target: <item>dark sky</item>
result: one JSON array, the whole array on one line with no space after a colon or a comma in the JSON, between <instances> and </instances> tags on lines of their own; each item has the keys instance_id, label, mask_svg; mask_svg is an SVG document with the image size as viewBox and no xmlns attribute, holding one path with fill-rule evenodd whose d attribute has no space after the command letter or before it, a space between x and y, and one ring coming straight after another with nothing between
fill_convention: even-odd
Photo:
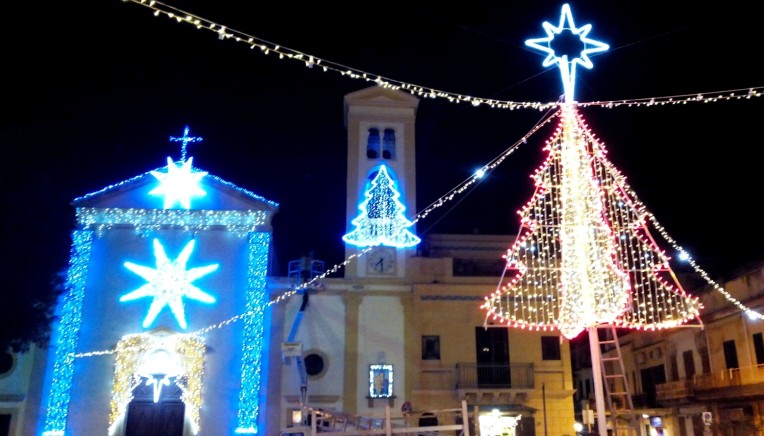
<instances>
[{"instance_id":1,"label":"dark sky","mask_svg":"<svg viewBox=\"0 0 764 436\"><path fill-rule=\"evenodd\" d=\"M75 198L164 165L167 155L179 159L179 146L167 138L180 135L185 124L205 140L189 147L195 166L281 204L273 223L277 273L285 273L286 263L311 251L331 265L342 261L345 206L346 133L343 123L343 95L372 84L251 50L248 46L159 16L140 4L117 0L17 2L5 7L2 31L4 72L0 137L5 156L0 162L0 192L4 198L3 241L6 255L36 263L46 273L66 266L75 211L69 203ZM166 3L227 27L338 64L400 81L467 95L504 100L550 102L562 94L558 70L542 68L543 55L524 47L525 39L544 36L542 21L557 24L562 2L508 1L501 5L459 2L438 8L390 3L354 3L352 7L329 6L325 3L283 2L279 5L223 0ZM647 107L583 108L582 113L638 196L672 236L712 275L724 274L759 258L764 236L760 221L762 137L761 131L764 97L747 100ZM579 69L576 95L579 101L663 98L763 86L761 12L744 2L706 2L584 1L570 3L576 25L592 23L591 37L608 43L612 49L593 58L593 70ZM510 110L452 104L443 99L423 99L419 105L417 128L418 211L438 199L524 136L544 113L530 109ZM534 191L529 175L544 159L542 148L552 128L537 133L467 195L460 196L417 224L418 233L453 233L515 234L519 225L516 211Z\"/></svg>"}]
</instances>

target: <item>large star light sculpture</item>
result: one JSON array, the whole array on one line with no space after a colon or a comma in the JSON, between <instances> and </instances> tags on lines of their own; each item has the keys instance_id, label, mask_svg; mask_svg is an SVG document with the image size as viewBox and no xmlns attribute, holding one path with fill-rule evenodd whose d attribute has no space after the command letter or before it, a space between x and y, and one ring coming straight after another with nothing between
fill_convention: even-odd
<instances>
[{"instance_id":1,"label":"large star light sculpture","mask_svg":"<svg viewBox=\"0 0 764 436\"><path fill-rule=\"evenodd\" d=\"M608 44L588 38L588 35L592 28L591 24L576 28L572 17L572 13L569 4L563 4L561 12L560 21L557 27L548 22L541 23L547 33L547 37L525 40L526 45L547 54L542 64L545 68L557 64L561 73L566 102L570 103L574 101L573 96L575 85L576 65L580 65L590 70L593 65L588 55L609 50ZM564 53L559 56L554 48L554 41L556 37L561 35L566 30L569 34L562 35L562 39L573 37L578 39L582 47L581 51L575 55Z\"/></svg>"},{"instance_id":2,"label":"large star light sculpture","mask_svg":"<svg viewBox=\"0 0 764 436\"><path fill-rule=\"evenodd\" d=\"M169 307L180 328L186 329L187 325L183 302L183 297L208 304L214 303L216 299L211 295L194 286L192 282L218 269L219 264L213 264L201 267L187 269L188 260L195 247L195 240L191 240L183 249L178 257L173 261L168 258L164 248L158 239L154 239L153 244L156 267L154 268L143 266L130 262L125 262L123 266L146 280L146 284L120 297L119 302L130 301L145 297L154 298L142 325L146 329L153 323L160 312L165 306Z\"/></svg>"},{"instance_id":3,"label":"large star light sculpture","mask_svg":"<svg viewBox=\"0 0 764 436\"><path fill-rule=\"evenodd\" d=\"M151 171L150 173L159 180L160 185L148 193L151 195L164 196L164 203L163 208L168 209L174 207L177 202L183 209L191 209L191 197L198 196L206 196L206 191L199 186L201 179L209 173L202 171L194 171L192 164L193 157L178 163L173 162L172 157L167 157L167 172Z\"/></svg>"}]
</instances>

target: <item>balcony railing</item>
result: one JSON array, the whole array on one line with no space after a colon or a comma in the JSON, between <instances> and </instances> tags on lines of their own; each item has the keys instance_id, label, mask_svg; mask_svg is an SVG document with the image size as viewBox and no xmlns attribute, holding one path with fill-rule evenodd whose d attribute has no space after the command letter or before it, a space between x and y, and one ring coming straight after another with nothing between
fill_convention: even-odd
<instances>
[{"instance_id":1,"label":"balcony railing","mask_svg":"<svg viewBox=\"0 0 764 436\"><path fill-rule=\"evenodd\" d=\"M683 400L693 396L694 392L692 379L686 379L682 380L670 382L662 384L656 385L656 398L659 402Z\"/></svg>"},{"instance_id":2,"label":"balcony railing","mask_svg":"<svg viewBox=\"0 0 764 436\"><path fill-rule=\"evenodd\" d=\"M693 386L695 390L705 390L736 386L740 386L764 383L764 365L757 365L748 367L728 369L718 372L706 374L695 375L693 381Z\"/></svg>"},{"instance_id":3,"label":"balcony railing","mask_svg":"<svg viewBox=\"0 0 764 436\"><path fill-rule=\"evenodd\" d=\"M458 363L456 367L456 389L530 389L534 388L534 372L533 363L488 364L466 363Z\"/></svg>"},{"instance_id":4,"label":"balcony railing","mask_svg":"<svg viewBox=\"0 0 764 436\"><path fill-rule=\"evenodd\" d=\"M764 365L757 365L746 367L729 369L712 373L694 375L691 379L680 380L657 385L656 388L656 399L660 402L673 402L691 399L701 395L702 392L716 389L738 387L745 389L756 388L752 385L764 384Z\"/></svg>"}]
</instances>

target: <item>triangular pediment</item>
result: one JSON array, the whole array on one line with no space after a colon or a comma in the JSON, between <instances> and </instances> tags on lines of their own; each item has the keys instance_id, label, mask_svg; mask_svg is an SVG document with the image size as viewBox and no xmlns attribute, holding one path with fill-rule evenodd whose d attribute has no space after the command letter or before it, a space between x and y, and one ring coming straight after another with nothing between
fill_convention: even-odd
<instances>
[{"instance_id":1,"label":"triangular pediment","mask_svg":"<svg viewBox=\"0 0 764 436\"><path fill-rule=\"evenodd\" d=\"M415 110L418 107L419 99L408 92L376 85L346 94L344 98L344 109L346 121L349 107L354 106L401 108L410 108Z\"/></svg>"},{"instance_id":2,"label":"triangular pediment","mask_svg":"<svg viewBox=\"0 0 764 436\"><path fill-rule=\"evenodd\" d=\"M74 199L72 205L78 208L146 209L165 209L164 196L150 193L160 186L160 181L155 174L166 174L168 166L164 166L151 170L127 180L110 185L98 191L93 192ZM252 192L195 167L191 167L194 172L205 172L204 176L200 178L198 186L204 194L191 196L189 210L212 210L216 211L227 210L263 210L273 214L279 205ZM185 209L179 204L175 204L166 209Z\"/></svg>"}]
</instances>

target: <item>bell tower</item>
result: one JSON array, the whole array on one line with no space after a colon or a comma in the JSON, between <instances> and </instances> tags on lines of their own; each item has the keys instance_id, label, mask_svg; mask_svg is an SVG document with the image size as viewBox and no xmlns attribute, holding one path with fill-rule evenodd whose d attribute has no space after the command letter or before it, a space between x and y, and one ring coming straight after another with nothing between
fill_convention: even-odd
<instances>
[{"instance_id":1,"label":"bell tower","mask_svg":"<svg viewBox=\"0 0 764 436\"><path fill-rule=\"evenodd\" d=\"M346 95L344 99L344 114L348 146L346 208L345 258L358 253L373 245L374 249L348 265L345 269L345 277L403 278L406 274L406 259L415 254L419 241L413 221L416 211L415 120L419 99L408 93L379 86L372 86Z\"/></svg>"}]
</instances>

